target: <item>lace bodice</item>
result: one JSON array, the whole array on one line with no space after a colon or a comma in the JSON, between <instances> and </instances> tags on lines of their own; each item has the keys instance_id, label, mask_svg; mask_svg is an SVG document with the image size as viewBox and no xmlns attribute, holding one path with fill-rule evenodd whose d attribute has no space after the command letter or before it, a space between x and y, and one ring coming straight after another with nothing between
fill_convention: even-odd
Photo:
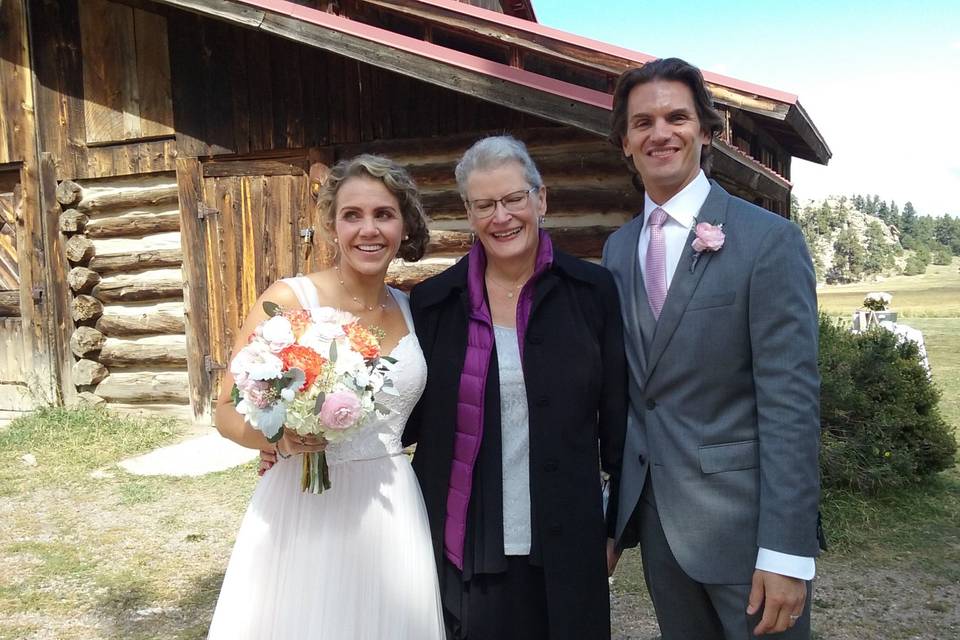
<instances>
[{"instance_id":1,"label":"lace bodice","mask_svg":"<svg viewBox=\"0 0 960 640\"><path fill-rule=\"evenodd\" d=\"M366 460L400 453L402 449L401 438L405 424L425 386L427 373L425 360L414 332L407 297L403 292L390 288L390 293L400 308L406 321L409 333L400 340L389 355L397 360L389 376L398 395L379 392L375 400L391 409L391 413L383 418L373 415L370 419L370 424L364 425L351 440L329 445L327 449L327 460L330 465L352 460ZM283 280L296 294L303 308L320 307L314 284L306 276Z\"/></svg>"}]
</instances>

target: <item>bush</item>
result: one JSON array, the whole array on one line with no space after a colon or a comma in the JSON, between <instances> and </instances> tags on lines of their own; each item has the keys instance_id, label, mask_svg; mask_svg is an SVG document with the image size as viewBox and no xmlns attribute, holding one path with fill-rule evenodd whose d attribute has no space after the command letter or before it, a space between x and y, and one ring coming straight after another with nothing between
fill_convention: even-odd
<instances>
[{"instance_id":1,"label":"bush","mask_svg":"<svg viewBox=\"0 0 960 640\"><path fill-rule=\"evenodd\" d=\"M954 465L957 444L950 428L941 416L937 405L940 395L920 363L917 344L910 342L898 343L897 335L878 327L859 334L851 333L844 324L820 315L821 425L821 470L823 486L827 488L844 487L867 493L911 484Z\"/></svg>"},{"instance_id":2,"label":"bush","mask_svg":"<svg viewBox=\"0 0 960 640\"><path fill-rule=\"evenodd\" d=\"M907 276L918 275L924 274L926 271L928 263L921 255L913 254L907 259L903 274Z\"/></svg>"}]
</instances>

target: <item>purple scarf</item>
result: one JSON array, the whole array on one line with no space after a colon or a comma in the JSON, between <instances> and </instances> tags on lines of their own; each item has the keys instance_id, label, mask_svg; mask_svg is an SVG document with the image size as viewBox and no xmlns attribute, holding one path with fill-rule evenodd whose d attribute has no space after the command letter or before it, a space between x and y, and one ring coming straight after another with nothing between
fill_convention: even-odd
<instances>
[{"instance_id":1,"label":"purple scarf","mask_svg":"<svg viewBox=\"0 0 960 640\"><path fill-rule=\"evenodd\" d=\"M484 279L486 266L486 255L481 243L475 243L468 255L468 284L469 308L467 348L460 380L457 409L457 421L449 484L444 532L445 555L458 569L463 570L463 562L467 514L473 482L473 472L483 436L485 388L494 341L493 324L485 293ZM535 281L553 264L553 248L549 235L541 228L534 273L523 287L518 298L516 324L521 360L524 352L524 338L532 307Z\"/></svg>"}]
</instances>

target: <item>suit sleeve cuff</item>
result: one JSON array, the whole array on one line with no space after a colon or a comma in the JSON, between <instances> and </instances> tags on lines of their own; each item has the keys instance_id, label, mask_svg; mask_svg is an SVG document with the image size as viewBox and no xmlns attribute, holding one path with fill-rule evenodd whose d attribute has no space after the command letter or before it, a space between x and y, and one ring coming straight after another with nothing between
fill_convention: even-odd
<instances>
[{"instance_id":1,"label":"suit sleeve cuff","mask_svg":"<svg viewBox=\"0 0 960 640\"><path fill-rule=\"evenodd\" d=\"M759 547L756 563L756 569L809 581L814 578L816 571L815 558L787 554Z\"/></svg>"}]
</instances>

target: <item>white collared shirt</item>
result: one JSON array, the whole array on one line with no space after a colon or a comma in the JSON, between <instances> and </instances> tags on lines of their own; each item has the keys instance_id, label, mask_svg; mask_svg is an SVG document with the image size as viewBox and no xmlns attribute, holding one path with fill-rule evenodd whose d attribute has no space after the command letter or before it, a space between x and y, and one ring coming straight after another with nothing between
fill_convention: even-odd
<instances>
[{"instance_id":1,"label":"white collared shirt","mask_svg":"<svg viewBox=\"0 0 960 640\"><path fill-rule=\"evenodd\" d=\"M711 186L702 169L695 178L679 192L662 205L658 205L645 192L644 199L644 222L638 243L638 257L641 271L645 273L645 261L650 235L649 222L651 212L659 206L669 215L663 226L665 245L665 263L668 291L690 232L696 223L698 214L710 192ZM755 565L757 569L810 581L815 575L815 558L796 556L766 549L760 547Z\"/></svg>"}]
</instances>

